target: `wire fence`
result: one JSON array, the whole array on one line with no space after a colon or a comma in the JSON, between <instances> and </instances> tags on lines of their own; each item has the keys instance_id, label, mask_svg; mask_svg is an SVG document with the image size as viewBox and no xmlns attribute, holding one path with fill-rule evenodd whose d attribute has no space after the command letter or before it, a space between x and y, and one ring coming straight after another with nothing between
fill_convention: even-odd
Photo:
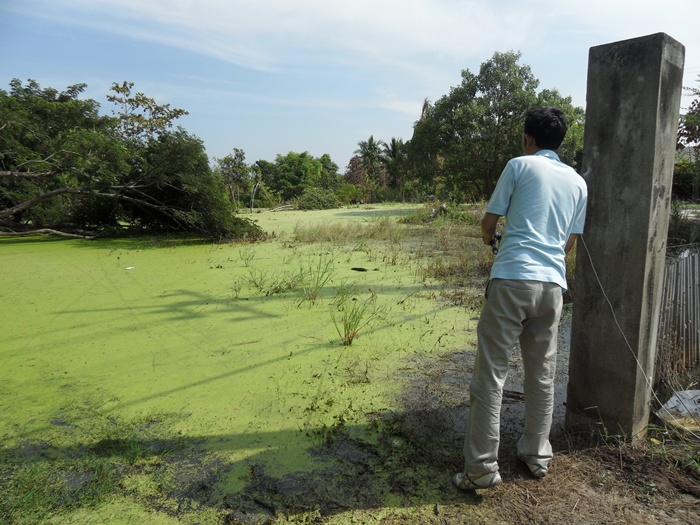
<instances>
[{"instance_id":1,"label":"wire fence","mask_svg":"<svg viewBox=\"0 0 700 525\"><path fill-rule=\"evenodd\" d=\"M655 379L655 384L697 365L700 361L700 252L691 252L667 264L665 269L662 301L660 313Z\"/></svg>"}]
</instances>

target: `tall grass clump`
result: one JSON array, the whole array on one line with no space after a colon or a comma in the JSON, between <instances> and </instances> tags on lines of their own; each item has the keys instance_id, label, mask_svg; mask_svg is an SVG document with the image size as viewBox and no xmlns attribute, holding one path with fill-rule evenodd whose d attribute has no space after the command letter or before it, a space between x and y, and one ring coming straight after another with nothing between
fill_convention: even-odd
<instances>
[{"instance_id":1,"label":"tall grass clump","mask_svg":"<svg viewBox=\"0 0 700 525\"><path fill-rule=\"evenodd\" d=\"M697 433L675 428L669 425L649 426L649 454L652 459L658 459L664 462L671 468L686 471L696 478L700 475L700 445Z\"/></svg>"},{"instance_id":2,"label":"tall grass clump","mask_svg":"<svg viewBox=\"0 0 700 525\"><path fill-rule=\"evenodd\" d=\"M402 252L402 247L400 241L392 241L385 246L384 250L383 261L392 266L396 266L399 262Z\"/></svg>"},{"instance_id":3,"label":"tall grass clump","mask_svg":"<svg viewBox=\"0 0 700 525\"><path fill-rule=\"evenodd\" d=\"M233 279L232 292L233 298L238 299L246 281L258 294L262 294L267 296L281 294L295 290L301 287L311 272L303 267L296 271L271 272L266 269L262 269L254 267L248 267L248 278L240 276Z\"/></svg>"},{"instance_id":4,"label":"tall grass clump","mask_svg":"<svg viewBox=\"0 0 700 525\"><path fill-rule=\"evenodd\" d=\"M493 255L490 248L484 245L471 226L443 224L445 225L435 226L435 247L432 253L423 261L420 272L424 278L434 278L446 283L460 283L471 282L488 277L493 261Z\"/></svg>"},{"instance_id":5,"label":"tall grass clump","mask_svg":"<svg viewBox=\"0 0 700 525\"><path fill-rule=\"evenodd\" d=\"M488 279L494 258L491 248L483 244L479 227L470 219L459 222L452 222L448 218L431 221L425 227L433 232L431 245L422 248L416 266L416 278L420 281L436 280L442 284L440 295L452 304L472 309L479 309L483 301L483 289Z\"/></svg>"},{"instance_id":6,"label":"tall grass clump","mask_svg":"<svg viewBox=\"0 0 700 525\"><path fill-rule=\"evenodd\" d=\"M404 235L404 231L395 220L389 217L381 217L367 226L367 234L368 238L376 240L382 240L394 242L398 242Z\"/></svg>"},{"instance_id":7,"label":"tall grass clump","mask_svg":"<svg viewBox=\"0 0 700 525\"><path fill-rule=\"evenodd\" d=\"M372 292L368 297L361 299L356 296L358 290L353 286L349 286L341 285L337 293L334 303L331 307L330 313L332 320L344 346L350 346L358 335L361 329L365 327L380 314L380 310L376 304L376 293Z\"/></svg>"},{"instance_id":8,"label":"tall grass clump","mask_svg":"<svg viewBox=\"0 0 700 525\"><path fill-rule=\"evenodd\" d=\"M248 281L252 287L254 287L259 293L263 293L270 282L268 276L268 271L253 267L249 267L249 272Z\"/></svg>"},{"instance_id":9,"label":"tall grass clump","mask_svg":"<svg viewBox=\"0 0 700 525\"><path fill-rule=\"evenodd\" d=\"M303 282L302 289L302 294L297 304L300 306L304 301L308 301L314 305L323 287L335 276L334 259L331 255L330 257L319 257L315 264L311 264L307 267L302 266L299 273Z\"/></svg>"},{"instance_id":10,"label":"tall grass clump","mask_svg":"<svg viewBox=\"0 0 700 525\"><path fill-rule=\"evenodd\" d=\"M254 248L250 245L243 245L240 249L239 253L239 257L245 267L248 267L252 261L255 257L255 252Z\"/></svg>"},{"instance_id":11,"label":"tall grass clump","mask_svg":"<svg viewBox=\"0 0 700 525\"><path fill-rule=\"evenodd\" d=\"M303 302L308 301L312 304L316 302L322 289L330 282L335 275L334 258L332 254L328 256L321 256L314 262L302 263L296 271L271 271L266 268L260 268L249 265L247 277L239 276L234 278L232 286L232 295L234 299L239 299L246 282L257 294L263 294L267 296L281 294L296 290L302 290L296 305L300 306Z\"/></svg>"},{"instance_id":12,"label":"tall grass clump","mask_svg":"<svg viewBox=\"0 0 700 525\"><path fill-rule=\"evenodd\" d=\"M242 276L236 276L232 282L232 297L237 300L240 296L246 282L246 279Z\"/></svg>"}]
</instances>

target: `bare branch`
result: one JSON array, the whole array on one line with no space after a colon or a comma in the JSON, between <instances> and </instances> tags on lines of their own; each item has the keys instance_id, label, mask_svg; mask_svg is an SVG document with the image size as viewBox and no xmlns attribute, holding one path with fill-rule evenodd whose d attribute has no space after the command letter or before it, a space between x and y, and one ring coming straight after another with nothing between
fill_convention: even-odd
<instances>
[{"instance_id":1,"label":"bare branch","mask_svg":"<svg viewBox=\"0 0 700 525\"><path fill-rule=\"evenodd\" d=\"M150 202L121 194L113 194L94 192L87 191L85 194L97 197L122 201L129 202L158 211L172 220L182 227L182 223L176 217L175 212L176 210L169 206L162 204L153 204ZM152 197L145 195L153 200ZM0 213L0 217L2 217L1 212Z\"/></svg>"},{"instance_id":2,"label":"bare branch","mask_svg":"<svg viewBox=\"0 0 700 525\"><path fill-rule=\"evenodd\" d=\"M16 166L19 168L27 164L38 163L44 163L44 162L48 163L50 159L59 154L64 153L77 156L81 156L81 154L67 150L59 150L42 159L30 159Z\"/></svg>"},{"instance_id":3,"label":"bare branch","mask_svg":"<svg viewBox=\"0 0 700 525\"><path fill-rule=\"evenodd\" d=\"M71 193L79 193L80 191L73 188L60 188L37 196L12 207L0 211L0 218L4 218L12 216L17 213L25 210L33 206L38 203L62 194Z\"/></svg>"},{"instance_id":4,"label":"bare branch","mask_svg":"<svg viewBox=\"0 0 700 525\"><path fill-rule=\"evenodd\" d=\"M92 240L96 238L96 236L92 235L72 233L46 228L40 228L42 229L29 230L18 232L14 231L10 232L0 231L0 237L17 237L35 235L54 235L72 238L78 238Z\"/></svg>"},{"instance_id":5,"label":"bare branch","mask_svg":"<svg viewBox=\"0 0 700 525\"><path fill-rule=\"evenodd\" d=\"M82 156L79 153L67 150L59 150L42 159L29 159L17 165L15 170L5 171L0 171L0 177L8 177L28 179L32 179L49 177L58 174L58 171L35 172L28 172L20 171L18 169L30 164L46 163L51 164L49 161L54 157L60 153L78 156ZM79 175L86 176L82 171L71 169L71 171Z\"/></svg>"},{"instance_id":6,"label":"bare branch","mask_svg":"<svg viewBox=\"0 0 700 525\"><path fill-rule=\"evenodd\" d=\"M0 171L0 177L8 177L28 179L40 178L49 177L57 174L53 171L49 172L35 173L31 172L9 171Z\"/></svg>"},{"instance_id":7,"label":"bare branch","mask_svg":"<svg viewBox=\"0 0 700 525\"><path fill-rule=\"evenodd\" d=\"M88 197L99 198L129 202L141 206L155 210L166 216L181 227L183 227L182 223L177 217L177 210L161 203L155 204L142 199L132 197L118 193L102 193L89 188L73 188L65 187L53 190L40 195L9 208L0 211L0 219L10 217L35 205L40 202L62 195L80 195Z\"/></svg>"},{"instance_id":8,"label":"bare branch","mask_svg":"<svg viewBox=\"0 0 700 525\"><path fill-rule=\"evenodd\" d=\"M77 188L63 187L42 194L9 208L0 211L0 218L5 218L27 209L41 202L63 194L68 194L89 196L131 202L153 209L160 211L166 215L170 215L168 206L162 205L156 205L143 200L116 193L117 194L103 193L94 191L88 188Z\"/></svg>"}]
</instances>

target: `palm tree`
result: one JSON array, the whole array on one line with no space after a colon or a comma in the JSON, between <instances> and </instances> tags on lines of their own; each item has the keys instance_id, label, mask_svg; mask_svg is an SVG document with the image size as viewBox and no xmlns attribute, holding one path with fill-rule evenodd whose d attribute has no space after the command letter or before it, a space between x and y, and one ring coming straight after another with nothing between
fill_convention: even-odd
<instances>
[{"instance_id":1,"label":"palm tree","mask_svg":"<svg viewBox=\"0 0 700 525\"><path fill-rule=\"evenodd\" d=\"M403 140L392 137L391 141L387 144L388 143L383 143L383 147L382 156L386 163L391 163L391 161L398 159L401 155L404 144Z\"/></svg>"},{"instance_id":2,"label":"palm tree","mask_svg":"<svg viewBox=\"0 0 700 525\"><path fill-rule=\"evenodd\" d=\"M389 143L383 143L382 160L387 176L387 184L391 187L396 187L398 184L398 173L400 160L404 154L405 146L403 140L392 137Z\"/></svg>"},{"instance_id":3,"label":"palm tree","mask_svg":"<svg viewBox=\"0 0 700 525\"><path fill-rule=\"evenodd\" d=\"M368 178L373 181L378 182L380 181L382 168L382 148L386 145L382 140L376 141L372 134L367 141L360 141L358 144L358 148L354 153L360 156L366 173Z\"/></svg>"}]
</instances>

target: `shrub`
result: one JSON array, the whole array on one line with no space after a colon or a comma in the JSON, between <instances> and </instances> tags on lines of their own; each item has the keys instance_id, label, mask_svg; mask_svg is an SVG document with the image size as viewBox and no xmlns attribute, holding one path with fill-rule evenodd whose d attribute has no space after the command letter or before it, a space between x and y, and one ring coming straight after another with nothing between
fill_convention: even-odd
<instances>
[{"instance_id":1,"label":"shrub","mask_svg":"<svg viewBox=\"0 0 700 525\"><path fill-rule=\"evenodd\" d=\"M305 189L301 196L298 198L297 203L298 208L304 210L315 210L330 209L340 207L341 203L336 195L332 191L316 187L310 187Z\"/></svg>"},{"instance_id":2,"label":"shrub","mask_svg":"<svg viewBox=\"0 0 700 525\"><path fill-rule=\"evenodd\" d=\"M340 201L345 204L353 204L358 203L363 200L363 193L362 189L358 186L350 183L346 183L338 190L337 195Z\"/></svg>"}]
</instances>

